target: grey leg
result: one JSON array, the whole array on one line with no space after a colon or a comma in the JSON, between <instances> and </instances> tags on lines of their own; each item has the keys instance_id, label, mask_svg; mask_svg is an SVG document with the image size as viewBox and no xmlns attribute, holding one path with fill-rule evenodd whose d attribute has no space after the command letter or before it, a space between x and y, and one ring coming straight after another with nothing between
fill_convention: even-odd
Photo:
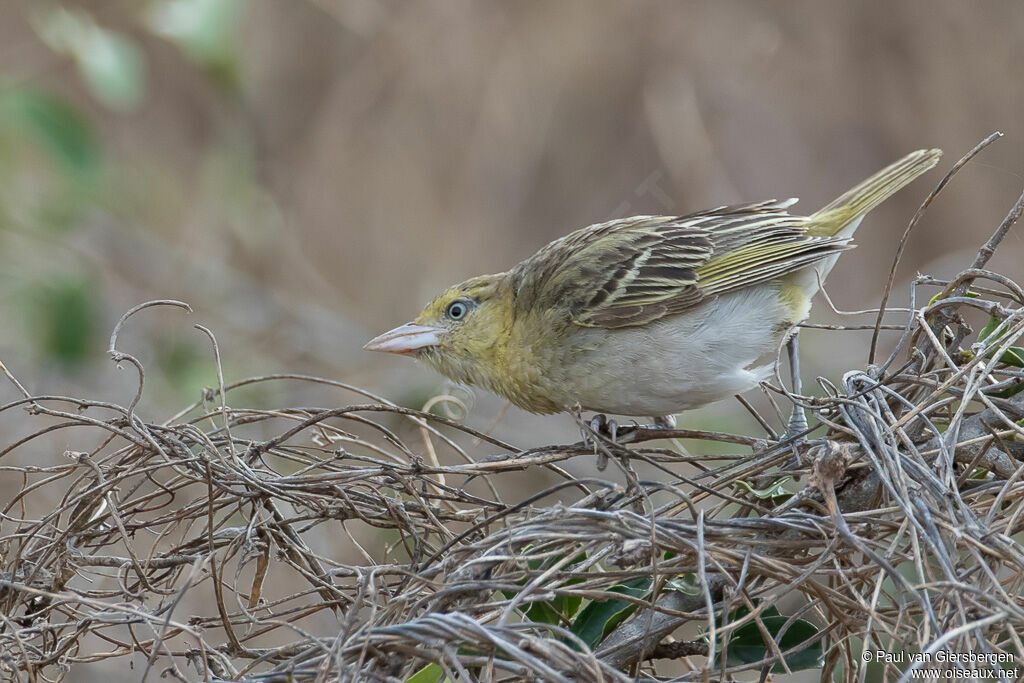
<instances>
[{"instance_id":1,"label":"grey leg","mask_svg":"<svg viewBox=\"0 0 1024 683\"><path fill-rule=\"evenodd\" d=\"M583 429L584 441L587 444L594 435L606 438L613 443L620 443L620 436L623 434L628 434L634 430L629 427L620 427L617 422L613 419L608 418L605 414L596 414L591 420L589 424L589 430Z\"/></svg>"},{"instance_id":2,"label":"grey leg","mask_svg":"<svg viewBox=\"0 0 1024 683\"><path fill-rule=\"evenodd\" d=\"M791 380L792 394L802 394L802 384L800 376L800 371L798 351L798 330L790 338L787 343L787 348L791 374ZM803 406L795 404L787 429L786 438L792 438L808 429L808 424Z\"/></svg>"},{"instance_id":3,"label":"grey leg","mask_svg":"<svg viewBox=\"0 0 1024 683\"><path fill-rule=\"evenodd\" d=\"M619 428L617 422L603 414L597 414L592 419L590 423L591 430L595 433L606 437L614 443L617 437Z\"/></svg>"}]
</instances>

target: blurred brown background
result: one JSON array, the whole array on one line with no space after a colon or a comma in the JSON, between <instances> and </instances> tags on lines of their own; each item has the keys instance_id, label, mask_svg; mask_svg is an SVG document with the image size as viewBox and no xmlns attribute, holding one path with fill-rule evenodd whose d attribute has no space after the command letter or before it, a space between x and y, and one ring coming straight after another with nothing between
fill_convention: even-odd
<instances>
[{"instance_id":1,"label":"blurred brown background","mask_svg":"<svg viewBox=\"0 0 1024 683\"><path fill-rule=\"evenodd\" d=\"M190 327L199 321L218 333L229 381L257 372L302 372L347 380L416 407L445 385L440 378L404 359L376 356L360 350L368 336L408 319L443 286L477 273L505 269L553 238L582 225L631 213L682 213L728 202L797 195L811 211L869 173L915 147L939 146L948 151L943 170L985 135L1000 128L1007 136L962 172L930 210L907 248L894 301L904 302L907 281L917 270L947 277L964 265L1008 209L1021 186L1024 6L1012 0L976 5L955 0L898 2L380 2L369 0L189 0L48 2L7 0L0 13L0 356L34 392L97 390L125 403L134 391L134 376L116 372L105 359L106 336L122 311L147 298L176 298L193 304L191 319L171 308L146 312L130 325L122 344L150 367L147 401L153 416L166 414L215 382L210 344ZM841 261L828 284L839 308L865 309L879 298L897 235L941 173L936 171L877 210L859 233L860 248ZM864 336L812 331L804 335L807 378L862 365ZM496 429L509 433L528 423L536 438L560 438L574 430L568 418L535 418L511 411ZM686 419L695 426L754 428L731 402ZM1018 277L1024 247L1017 227L992 265ZM503 404L481 395L469 420L487 426ZM819 301L814 321L839 320Z\"/></svg>"},{"instance_id":2,"label":"blurred brown background","mask_svg":"<svg viewBox=\"0 0 1024 683\"><path fill-rule=\"evenodd\" d=\"M948 277L967 265L1018 195L1024 176L1024 4L1011 0L975 4L952 0L842 2L381 2L367 0L97 0L90 2L5 0L0 11L0 358L33 392L83 395L128 404L136 390L136 375L115 370L106 357L107 335L123 312L143 300L173 297L193 304L192 317L172 308L148 310L127 325L119 345L147 365L143 419L161 421L217 383L210 342L190 326L199 322L217 333L227 381L272 372L316 374L353 383L415 408L447 386L441 378L407 360L361 351L368 337L411 318L441 287L475 274L503 270L570 229L617 216L644 213L684 213L725 203L798 195L809 212L912 148L939 146L948 153L941 167L875 211L858 234L860 248L841 259L827 287L841 310L868 308L880 297L896 241L919 203L954 161L994 129L1008 134L960 173L930 209L912 238L900 269L892 305L905 303L908 281L917 271ZM480 392L468 422L526 446L577 437L569 417L529 417ZM863 366L869 334L808 330L802 336L805 380ZM756 425L734 401L683 417L685 426L759 433ZM1020 226L1006 240L990 266L1020 280L1024 246ZM349 400L334 393L303 399L266 390L247 399L266 407ZM89 449L57 434L52 453L16 451L18 462L58 462L63 448ZM868 323L874 316L840 318L819 299L812 321ZM9 412L3 422L10 444L24 428ZM545 485L536 474L523 474L521 494ZM0 500L21 489L20 478L7 476ZM16 391L0 382L0 404L15 399ZM371 548L376 531L355 531Z\"/></svg>"}]
</instances>

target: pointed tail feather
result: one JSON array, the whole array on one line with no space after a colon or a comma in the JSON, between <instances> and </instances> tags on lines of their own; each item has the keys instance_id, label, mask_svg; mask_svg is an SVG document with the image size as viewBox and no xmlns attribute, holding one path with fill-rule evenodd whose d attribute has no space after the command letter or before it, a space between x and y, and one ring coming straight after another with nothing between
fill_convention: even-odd
<instances>
[{"instance_id":1,"label":"pointed tail feather","mask_svg":"<svg viewBox=\"0 0 1024 683\"><path fill-rule=\"evenodd\" d=\"M818 236L830 236L839 234L845 228L922 174L935 166L942 155L942 151L938 149L922 149L911 153L876 173L845 193L811 216L807 234Z\"/></svg>"}]
</instances>

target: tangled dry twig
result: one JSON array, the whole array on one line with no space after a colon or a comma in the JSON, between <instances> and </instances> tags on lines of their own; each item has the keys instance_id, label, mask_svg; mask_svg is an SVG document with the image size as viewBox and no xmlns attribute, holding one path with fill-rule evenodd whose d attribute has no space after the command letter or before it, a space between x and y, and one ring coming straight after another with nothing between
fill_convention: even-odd
<instances>
[{"instance_id":1,"label":"tangled dry twig","mask_svg":"<svg viewBox=\"0 0 1024 683\"><path fill-rule=\"evenodd\" d=\"M750 451L742 456L712 456L647 446L666 433L640 431L631 445L599 444L618 468L604 478L576 479L561 466L572 458L593 458L593 448L580 444L521 449L443 416L403 408L355 387L315 376L269 375L211 388L197 403L161 422L148 422L138 411L146 374L140 361L117 349L117 332L129 316L151 305L186 306L174 301L151 302L126 313L111 339L111 357L138 370L138 393L127 406L63 396L31 394L4 365L0 367L21 397L0 407L0 415L24 409L33 431L0 449L0 470L23 479L22 493L4 504L0 527L0 671L29 681L59 680L76 666L123 657L138 666L142 680L164 674L180 680L406 680L420 670L421 679L594 681L663 680L658 658L697 657L676 680L723 679L741 671L767 672L802 649L821 652L822 679L867 680L864 651L976 653L955 666L979 669L1024 664L1023 544L1024 377L1012 354L1024 331L1024 290L1009 278L975 265L948 282L921 276L914 281L901 342L886 363L846 373L838 386L821 380L824 397L797 396L821 425L808 439L795 443L681 429L670 436L730 443ZM312 384L361 398L343 407L245 408L232 400L241 389L282 382ZM547 468L562 482L522 500L504 501L499 479L527 468ZM765 635L763 658L738 663L728 655L738 632L752 624ZM391 545L364 551L346 524L355 521L386 532ZM991 320L985 337L965 348L965 313L974 309ZM64 432L88 446L55 463L47 438ZM615 605L617 618L596 619L597 635L579 625L586 605ZM335 555L339 533L363 552L363 563L343 562ZM799 619L815 625L816 633L793 646L782 636ZM906 679L921 662L880 662L887 677ZM1024 206L1024 196L982 252L989 255ZM768 623L771 607L792 605L781 629ZM630 463L643 463L662 475L656 480L639 480ZM807 486L786 492L778 480L803 477ZM920 306L921 287L940 288L938 295Z\"/></svg>"}]
</instances>

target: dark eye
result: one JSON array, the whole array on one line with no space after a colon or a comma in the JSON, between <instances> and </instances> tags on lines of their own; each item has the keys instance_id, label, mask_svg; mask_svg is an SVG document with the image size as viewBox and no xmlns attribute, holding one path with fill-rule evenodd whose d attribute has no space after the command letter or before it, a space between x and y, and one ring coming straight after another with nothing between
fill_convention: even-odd
<instances>
[{"instance_id":1,"label":"dark eye","mask_svg":"<svg viewBox=\"0 0 1024 683\"><path fill-rule=\"evenodd\" d=\"M465 317L469 310L467 303L463 301L454 301L446 308L446 316L452 320L460 320Z\"/></svg>"}]
</instances>

